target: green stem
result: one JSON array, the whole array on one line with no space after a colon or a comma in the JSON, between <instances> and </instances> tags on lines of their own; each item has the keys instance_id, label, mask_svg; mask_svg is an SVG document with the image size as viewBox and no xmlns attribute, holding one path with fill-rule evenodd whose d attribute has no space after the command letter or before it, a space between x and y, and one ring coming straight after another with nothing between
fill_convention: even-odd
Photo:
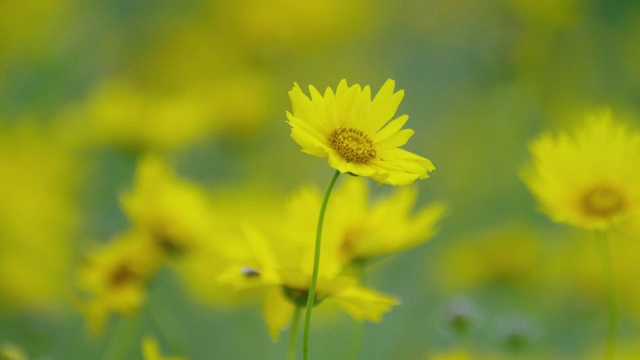
<instances>
[{"instance_id":1,"label":"green stem","mask_svg":"<svg viewBox=\"0 0 640 360\"><path fill-rule=\"evenodd\" d=\"M311 282L309 290L305 315L305 323L303 339L303 359L308 360L309 356L308 354L309 350L309 333L312 310L314 306L316 287L319 270L321 243L322 230L326 209L331 192L335 184L340 172L336 170L325 193L319 216L316 234L315 250L314 255L314 264Z\"/></svg>"},{"instance_id":2,"label":"green stem","mask_svg":"<svg viewBox=\"0 0 640 360\"><path fill-rule=\"evenodd\" d=\"M296 356L297 335L302 311L302 307L296 306L293 319L292 326L290 332L288 355L288 360L295 360Z\"/></svg>"},{"instance_id":3,"label":"green stem","mask_svg":"<svg viewBox=\"0 0 640 360\"><path fill-rule=\"evenodd\" d=\"M164 306L158 302L160 297L157 297L156 301L149 301L149 311L153 321L159 330L169 342L171 352L184 353L185 349L185 339L186 337L184 331L180 326L176 320L172 317L168 311L164 311Z\"/></svg>"},{"instance_id":4,"label":"green stem","mask_svg":"<svg viewBox=\"0 0 640 360\"><path fill-rule=\"evenodd\" d=\"M355 360L359 358L360 351L364 342L365 331L366 329L366 325L365 321L355 322L352 332L352 338L349 351L348 359ZM353 264L356 277L358 279L359 283L364 285L366 282L365 272L366 260L364 259L358 259Z\"/></svg>"},{"instance_id":5,"label":"green stem","mask_svg":"<svg viewBox=\"0 0 640 360\"><path fill-rule=\"evenodd\" d=\"M615 358L615 352L617 332L618 322L618 313L615 290L615 285L613 275L612 264L609 246L608 238L606 233L603 233L598 239L598 251L600 255L604 279L608 305L608 324L606 346L606 355L605 359L610 360Z\"/></svg>"},{"instance_id":6,"label":"green stem","mask_svg":"<svg viewBox=\"0 0 640 360\"><path fill-rule=\"evenodd\" d=\"M364 339L366 324L363 320L355 323L352 333L353 335L349 351L348 359L355 360L359 358L360 351L364 342Z\"/></svg>"},{"instance_id":7,"label":"green stem","mask_svg":"<svg viewBox=\"0 0 640 360\"><path fill-rule=\"evenodd\" d=\"M138 313L137 315L130 318L124 317L120 318L117 324L115 334L112 335L109 345L104 354L103 359L106 360L113 360L127 358L133 346L134 341L138 332L139 318Z\"/></svg>"}]
</instances>

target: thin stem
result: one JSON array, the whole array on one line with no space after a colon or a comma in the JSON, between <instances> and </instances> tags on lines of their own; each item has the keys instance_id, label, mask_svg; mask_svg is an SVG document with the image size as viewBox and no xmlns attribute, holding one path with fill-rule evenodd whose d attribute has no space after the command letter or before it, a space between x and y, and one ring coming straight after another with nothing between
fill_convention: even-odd
<instances>
[{"instance_id":1,"label":"thin stem","mask_svg":"<svg viewBox=\"0 0 640 360\"><path fill-rule=\"evenodd\" d=\"M365 333L366 323L362 321L355 323L352 333L353 335L349 351L348 359L355 360L359 358L360 351L364 342L364 337Z\"/></svg>"},{"instance_id":2,"label":"thin stem","mask_svg":"<svg viewBox=\"0 0 640 360\"><path fill-rule=\"evenodd\" d=\"M305 315L305 323L303 341L303 359L308 360L309 344L309 333L312 310L314 305L317 281L319 270L321 243L322 231L325 213L329 198L332 190L340 173L337 169L330 182L324 197L319 216L316 235L314 258L314 264L311 282L309 290Z\"/></svg>"},{"instance_id":3,"label":"thin stem","mask_svg":"<svg viewBox=\"0 0 640 360\"><path fill-rule=\"evenodd\" d=\"M116 327L115 334L112 335L110 342L104 354L103 359L106 360L113 360L126 358L133 346L133 343L138 332L139 318L138 314L130 318L124 317L120 318Z\"/></svg>"},{"instance_id":4,"label":"thin stem","mask_svg":"<svg viewBox=\"0 0 640 360\"><path fill-rule=\"evenodd\" d=\"M355 323L352 332L352 337L349 352L348 359L355 360L359 358L360 351L364 342L365 333L366 327L366 323L362 321ZM364 259L360 259L353 263L356 278L358 279L359 283L364 285L366 283L365 268L367 261Z\"/></svg>"},{"instance_id":5,"label":"thin stem","mask_svg":"<svg viewBox=\"0 0 640 360\"><path fill-rule=\"evenodd\" d=\"M184 345L186 336L183 330L175 319L171 316L170 312L164 311L164 305L158 302L159 296L157 300L149 302L149 311L152 319L160 331L169 342L172 351L175 352L182 353L186 350Z\"/></svg>"},{"instance_id":6,"label":"thin stem","mask_svg":"<svg viewBox=\"0 0 640 360\"><path fill-rule=\"evenodd\" d=\"M615 358L615 352L617 332L618 322L618 314L615 290L615 285L613 275L612 264L609 246L608 237L606 233L602 233L598 238L598 251L600 256L605 284L605 289L607 297L608 307L608 322L606 346L606 354L605 359L610 360Z\"/></svg>"},{"instance_id":7,"label":"thin stem","mask_svg":"<svg viewBox=\"0 0 640 360\"><path fill-rule=\"evenodd\" d=\"M296 356L297 335L302 311L301 307L296 306L293 319L292 325L289 336L288 360L295 360Z\"/></svg>"}]
</instances>

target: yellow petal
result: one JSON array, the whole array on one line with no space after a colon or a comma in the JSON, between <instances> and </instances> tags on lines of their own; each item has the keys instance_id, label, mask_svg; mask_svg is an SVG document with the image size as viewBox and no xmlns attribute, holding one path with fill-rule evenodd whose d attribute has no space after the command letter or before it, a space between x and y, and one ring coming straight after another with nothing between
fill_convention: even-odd
<instances>
[{"instance_id":1,"label":"yellow petal","mask_svg":"<svg viewBox=\"0 0 640 360\"><path fill-rule=\"evenodd\" d=\"M295 309L291 302L287 300L280 287L273 287L267 291L263 305L263 315L271 338L274 342L278 341L281 330L287 327L291 320Z\"/></svg>"}]
</instances>

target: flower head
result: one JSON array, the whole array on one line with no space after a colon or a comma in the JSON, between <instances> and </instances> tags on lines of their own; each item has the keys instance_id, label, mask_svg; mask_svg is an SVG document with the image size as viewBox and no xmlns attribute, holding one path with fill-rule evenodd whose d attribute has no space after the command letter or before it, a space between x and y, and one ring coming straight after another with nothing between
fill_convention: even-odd
<instances>
[{"instance_id":1,"label":"flower head","mask_svg":"<svg viewBox=\"0 0 640 360\"><path fill-rule=\"evenodd\" d=\"M616 225L624 226L638 224L640 217L640 167L640 134L614 122L609 110L588 118L586 125L572 136L562 133L555 137L549 134L543 135L532 144L530 149L533 156L533 164L522 171L522 178L540 202L541 209L555 221L587 229L597 229L604 230Z\"/></svg>"},{"instance_id":2,"label":"flower head","mask_svg":"<svg viewBox=\"0 0 640 360\"><path fill-rule=\"evenodd\" d=\"M134 228L147 235L157 245L169 254L182 255L186 253L200 251L210 239L213 230L212 221L215 217L205 191L194 184L179 178L170 167L160 158L152 156L143 157L137 168L134 188L122 194L121 199L122 206L131 221Z\"/></svg>"},{"instance_id":3,"label":"flower head","mask_svg":"<svg viewBox=\"0 0 640 360\"><path fill-rule=\"evenodd\" d=\"M78 285L84 296L79 305L80 309L86 317L91 331L96 334L101 334L110 314L115 313L127 315L136 311L145 302L147 284L149 279L162 264L162 254L154 247L150 241L140 241L140 234L128 233L122 235L91 254L78 269Z\"/></svg>"},{"instance_id":4,"label":"flower head","mask_svg":"<svg viewBox=\"0 0 640 360\"><path fill-rule=\"evenodd\" d=\"M437 225L445 213L445 205L441 203L434 203L420 208L414 211L414 206L418 195L416 187L404 187L396 189L387 196L376 198L373 202L369 200L369 191L367 182L360 178L348 176L334 193L327 217L327 224L336 229L333 233L334 237L326 239L329 246L335 239L340 258L350 261L368 259L400 252L414 247L430 239L437 231ZM315 201L320 204L321 199L318 193Z\"/></svg>"},{"instance_id":5,"label":"flower head","mask_svg":"<svg viewBox=\"0 0 640 360\"><path fill-rule=\"evenodd\" d=\"M408 119L406 114L391 121L404 95L402 90L394 93L394 81L388 79L372 101L369 85L362 88L358 85L348 87L346 80L341 80L335 92L328 87L323 97L313 86L309 86L311 98L307 97L296 83L289 93L292 104L292 113L287 112L288 121L291 126L291 137L302 147L302 151L318 157L327 158L330 166L344 173L370 177L379 183L395 185L405 185L413 183L417 179L427 178L429 172L435 169L431 161L400 148L414 134L413 130L402 128Z\"/></svg>"}]
</instances>

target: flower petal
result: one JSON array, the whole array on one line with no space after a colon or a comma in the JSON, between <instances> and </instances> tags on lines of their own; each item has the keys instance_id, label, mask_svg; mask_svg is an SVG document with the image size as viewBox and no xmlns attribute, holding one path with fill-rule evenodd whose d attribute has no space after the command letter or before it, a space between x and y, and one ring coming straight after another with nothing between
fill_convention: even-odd
<instances>
[{"instance_id":1,"label":"flower petal","mask_svg":"<svg viewBox=\"0 0 640 360\"><path fill-rule=\"evenodd\" d=\"M397 132L404 126L408 119L408 115L403 115L393 120L378 132L375 134L374 139L375 142L380 142Z\"/></svg>"},{"instance_id":2,"label":"flower petal","mask_svg":"<svg viewBox=\"0 0 640 360\"><path fill-rule=\"evenodd\" d=\"M285 297L280 287L272 287L266 292L263 307L263 315L271 338L274 342L278 341L280 333L290 322L295 309L294 305Z\"/></svg>"},{"instance_id":3,"label":"flower petal","mask_svg":"<svg viewBox=\"0 0 640 360\"><path fill-rule=\"evenodd\" d=\"M399 105L404 95L403 89L393 94L395 83L393 80L389 79L385 83L372 101L362 120L362 125L361 129L371 134L377 133L393 116L396 112Z\"/></svg>"},{"instance_id":4,"label":"flower petal","mask_svg":"<svg viewBox=\"0 0 640 360\"><path fill-rule=\"evenodd\" d=\"M413 136L414 132L412 129L405 129L397 132L390 136L386 139L376 144L376 148L378 151L391 149L400 147L406 144L409 139Z\"/></svg>"}]
</instances>

